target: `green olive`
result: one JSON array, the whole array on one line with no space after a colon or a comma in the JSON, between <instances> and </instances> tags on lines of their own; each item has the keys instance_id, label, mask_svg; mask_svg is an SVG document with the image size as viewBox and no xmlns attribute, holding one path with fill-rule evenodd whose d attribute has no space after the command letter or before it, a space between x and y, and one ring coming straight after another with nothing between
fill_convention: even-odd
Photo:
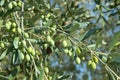
<instances>
[{"instance_id":1,"label":"green olive","mask_svg":"<svg viewBox=\"0 0 120 80\"><path fill-rule=\"evenodd\" d=\"M13 27L16 27L16 23L14 21L12 24Z\"/></svg>"},{"instance_id":2,"label":"green olive","mask_svg":"<svg viewBox=\"0 0 120 80\"><path fill-rule=\"evenodd\" d=\"M31 53L34 57L35 55L35 50L33 49Z\"/></svg>"},{"instance_id":3,"label":"green olive","mask_svg":"<svg viewBox=\"0 0 120 80\"><path fill-rule=\"evenodd\" d=\"M8 9L12 9L13 7L13 5L11 1L8 5Z\"/></svg>"},{"instance_id":4,"label":"green olive","mask_svg":"<svg viewBox=\"0 0 120 80\"><path fill-rule=\"evenodd\" d=\"M16 32L16 28L13 28L12 31L14 34Z\"/></svg>"},{"instance_id":5,"label":"green olive","mask_svg":"<svg viewBox=\"0 0 120 80\"><path fill-rule=\"evenodd\" d=\"M44 68L45 72L46 73L47 73L48 75L49 71L48 67L46 67Z\"/></svg>"},{"instance_id":6,"label":"green olive","mask_svg":"<svg viewBox=\"0 0 120 80\"><path fill-rule=\"evenodd\" d=\"M12 1L13 6L17 6L17 2L16 1Z\"/></svg>"},{"instance_id":7,"label":"green olive","mask_svg":"<svg viewBox=\"0 0 120 80\"><path fill-rule=\"evenodd\" d=\"M51 40L52 40L50 36L47 36L46 38L47 42L51 42Z\"/></svg>"},{"instance_id":8,"label":"green olive","mask_svg":"<svg viewBox=\"0 0 120 80\"><path fill-rule=\"evenodd\" d=\"M52 40L49 42L51 46L54 46L55 44L54 40Z\"/></svg>"},{"instance_id":9,"label":"green olive","mask_svg":"<svg viewBox=\"0 0 120 80\"><path fill-rule=\"evenodd\" d=\"M76 51L77 54L81 54L81 52L80 48L77 48Z\"/></svg>"},{"instance_id":10,"label":"green olive","mask_svg":"<svg viewBox=\"0 0 120 80\"><path fill-rule=\"evenodd\" d=\"M90 66L92 62L92 60L90 60L87 62L88 66Z\"/></svg>"},{"instance_id":11,"label":"green olive","mask_svg":"<svg viewBox=\"0 0 120 80\"><path fill-rule=\"evenodd\" d=\"M26 56L25 56L27 61L30 61L30 57L27 53Z\"/></svg>"},{"instance_id":12,"label":"green olive","mask_svg":"<svg viewBox=\"0 0 120 80\"><path fill-rule=\"evenodd\" d=\"M91 67L93 70L96 69L96 64L97 63L93 62L91 63Z\"/></svg>"},{"instance_id":13,"label":"green olive","mask_svg":"<svg viewBox=\"0 0 120 80\"><path fill-rule=\"evenodd\" d=\"M24 54L22 53L20 53L20 57L23 61L24 58Z\"/></svg>"},{"instance_id":14,"label":"green olive","mask_svg":"<svg viewBox=\"0 0 120 80\"><path fill-rule=\"evenodd\" d=\"M22 6L22 2L20 1L19 0L17 4L20 8Z\"/></svg>"},{"instance_id":15,"label":"green olive","mask_svg":"<svg viewBox=\"0 0 120 80\"><path fill-rule=\"evenodd\" d=\"M17 30L17 31L20 35L22 31L21 28L18 27Z\"/></svg>"},{"instance_id":16,"label":"green olive","mask_svg":"<svg viewBox=\"0 0 120 80\"><path fill-rule=\"evenodd\" d=\"M80 64L81 63L81 59L78 57L77 56L75 60L77 64Z\"/></svg>"},{"instance_id":17,"label":"green olive","mask_svg":"<svg viewBox=\"0 0 120 80\"><path fill-rule=\"evenodd\" d=\"M96 63L98 63L98 58L95 56L93 56L93 61Z\"/></svg>"},{"instance_id":18,"label":"green olive","mask_svg":"<svg viewBox=\"0 0 120 80\"><path fill-rule=\"evenodd\" d=\"M7 30L10 30L11 25L8 23L6 23L5 26Z\"/></svg>"},{"instance_id":19,"label":"green olive","mask_svg":"<svg viewBox=\"0 0 120 80\"><path fill-rule=\"evenodd\" d=\"M68 55L71 56L72 56L72 52L69 50Z\"/></svg>"},{"instance_id":20,"label":"green olive","mask_svg":"<svg viewBox=\"0 0 120 80\"><path fill-rule=\"evenodd\" d=\"M48 46L49 45L45 43L43 46L46 50Z\"/></svg>"},{"instance_id":21,"label":"green olive","mask_svg":"<svg viewBox=\"0 0 120 80\"><path fill-rule=\"evenodd\" d=\"M63 49L64 53L66 54L70 51L68 49Z\"/></svg>"},{"instance_id":22,"label":"green olive","mask_svg":"<svg viewBox=\"0 0 120 80\"><path fill-rule=\"evenodd\" d=\"M26 41L24 40L22 40L22 44L25 48L26 46Z\"/></svg>"},{"instance_id":23,"label":"green olive","mask_svg":"<svg viewBox=\"0 0 120 80\"><path fill-rule=\"evenodd\" d=\"M3 42L2 41L0 45L2 49L3 48L5 47L5 46Z\"/></svg>"},{"instance_id":24,"label":"green olive","mask_svg":"<svg viewBox=\"0 0 120 80\"><path fill-rule=\"evenodd\" d=\"M32 47L28 47L27 49L28 53L32 53L33 50Z\"/></svg>"},{"instance_id":25,"label":"green olive","mask_svg":"<svg viewBox=\"0 0 120 80\"><path fill-rule=\"evenodd\" d=\"M68 45L66 40L65 39L62 43L63 47L67 47Z\"/></svg>"},{"instance_id":26,"label":"green olive","mask_svg":"<svg viewBox=\"0 0 120 80\"><path fill-rule=\"evenodd\" d=\"M28 33L24 32L24 36L25 38L29 38L29 37Z\"/></svg>"}]
</instances>

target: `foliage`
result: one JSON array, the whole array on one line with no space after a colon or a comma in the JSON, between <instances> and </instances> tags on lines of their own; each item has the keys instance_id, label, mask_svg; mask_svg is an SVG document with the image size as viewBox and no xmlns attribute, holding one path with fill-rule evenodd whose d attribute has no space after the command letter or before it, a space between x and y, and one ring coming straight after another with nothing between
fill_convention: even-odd
<instances>
[{"instance_id":1,"label":"foliage","mask_svg":"<svg viewBox=\"0 0 120 80\"><path fill-rule=\"evenodd\" d=\"M101 0L93 0L85 2L84 0L1 0L0 3L0 47L0 79L5 80L65 80L76 80L75 75L70 73L74 73L76 65L88 64L88 70L92 72L93 71L99 71L99 67L103 76L107 80L118 80L120 75L120 67L119 69L120 63L120 49L119 51L120 43L119 39L120 35L120 31L115 31L117 27L119 27L120 23L119 14L120 16L119 4L120 4L118 0L113 1L109 0L105 0L105 2ZM96 5L91 8L86 7L87 2ZM90 15L91 10L96 15ZM111 35L109 31L113 32ZM106 69L106 72L103 70ZM92 5L87 5L90 6Z\"/></svg>"}]
</instances>

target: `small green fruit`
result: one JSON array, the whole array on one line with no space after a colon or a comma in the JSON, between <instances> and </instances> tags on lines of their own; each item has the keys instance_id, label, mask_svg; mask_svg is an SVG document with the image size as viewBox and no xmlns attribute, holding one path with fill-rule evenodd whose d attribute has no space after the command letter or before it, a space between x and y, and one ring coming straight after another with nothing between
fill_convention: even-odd
<instances>
[{"instance_id":1,"label":"small green fruit","mask_svg":"<svg viewBox=\"0 0 120 80\"><path fill-rule=\"evenodd\" d=\"M12 24L13 27L16 27L16 23L14 21Z\"/></svg>"},{"instance_id":2,"label":"small green fruit","mask_svg":"<svg viewBox=\"0 0 120 80\"><path fill-rule=\"evenodd\" d=\"M80 64L81 63L81 59L78 57L77 56L75 60L77 64Z\"/></svg>"},{"instance_id":3,"label":"small green fruit","mask_svg":"<svg viewBox=\"0 0 120 80\"><path fill-rule=\"evenodd\" d=\"M13 4L10 2L8 5L8 9L12 9L13 8Z\"/></svg>"},{"instance_id":4,"label":"small green fruit","mask_svg":"<svg viewBox=\"0 0 120 80\"><path fill-rule=\"evenodd\" d=\"M16 1L12 1L13 6L17 6L17 2Z\"/></svg>"},{"instance_id":5,"label":"small green fruit","mask_svg":"<svg viewBox=\"0 0 120 80\"><path fill-rule=\"evenodd\" d=\"M77 54L81 54L81 50L78 48L77 47L76 52Z\"/></svg>"},{"instance_id":6,"label":"small green fruit","mask_svg":"<svg viewBox=\"0 0 120 80\"><path fill-rule=\"evenodd\" d=\"M6 22L5 26L7 30L10 30L11 25L7 23Z\"/></svg>"},{"instance_id":7,"label":"small green fruit","mask_svg":"<svg viewBox=\"0 0 120 80\"><path fill-rule=\"evenodd\" d=\"M94 71L96 68L96 63L94 62L91 63L91 67Z\"/></svg>"},{"instance_id":8,"label":"small green fruit","mask_svg":"<svg viewBox=\"0 0 120 80\"><path fill-rule=\"evenodd\" d=\"M54 46L55 44L56 43L52 40L49 42L51 46Z\"/></svg>"},{"instance_id":9,"label":"small green fruit","mask_svg":"<svg viewBox=\"0 0 120 80\"><path fill-rule=\"evenodd\" d=\"M2 49L3 48L5 47L5 46L3 42L2 41L0 45Z\"/></svg>"},{"instance_id":10,"label":"small green fruit","mask_svg":"<svg viewBox=\"0 0 120 80\"><path fill-rule=\"evenodd\" d=\"M68 45L67 46L67 41L65 39L62 43L63 47L67 47Z\"/></svg>"},{"instance_id":11,"label":"small green fruit","mask_svg":"<svg viewBox=\"0 0 120 80\"><path fill-rule=\"evenodd\" d=\"M24 37L26 38L30 38L29 37L28 33L24 33Z\"/></svg>"},{"instance_id":12,"label":"small green fruit","mask_svg":"<svg viewBox=\"0 0 120 80\"><path fill-rule=\"evenodd\" d=\"M46 67L44 69L46 74L47 73L48 74L49 73L49 69Z\"/></svg>"},{"instance_id":13,"label":"small green fruit","mask_svg":"<svg viewBox=\"0 0 120 80\"><path fill-rule=\"evenodd\" d=\"M20 57L23 61L24 58L24 54L22 53L20 53Z\"/></svg>"},{"instance_id":14,"label":"small green fruit","mask_svg":"<svg viewBox=\"0 0 120 80\"><path fill-rule=\"evenodd\" d=\"M22 31L21 28L18 27L17 30L20 35Z\"/></svg>"},{"instance_id":15,"label":"small green fruit","mask_svg":"<svg viewBox=\"0 0 120 80\"><path fill-rule=\"evenodd\" d=\"M22 6L22 2L20 1L19 0L17 4L20 8Z\"/></svg>"},{"instance_id":16,"label":"small green fruit","mask_svg":"<svg viewBox=\"0 0 120 80\"><path fill-rule=\"evenodd\" d=\"M66 55L69 51L68 49L67 49L65 49L63 50Z\"/></svg>"},{"instance_id":17,"label":"small green fruit","mask_svg":"<svg viewBox=\"0 0 120 80\"><path fill-rule=\"evenodd\" d=\"M46 50L48 46L48 44L45 44L43 46Z\"/></svg>"},{"instance_id":18,"label":"small green fruit","mask_svg":"<svg viewBox=\"0 0 120 80\"><path fill-rule=\"evenodd\" d=\"M102 57L102 61L106 63L107 62L107 58L108 57L104 56Z\"/></svg>"},{"instance_id":19,"label":"small green fruit","mask_svg":"<svg viewBox=\"0 0 120 80\"><path fill-rule=\"evenodd\" d=\"M71 56L72 56L72 52L69 50L68 55Z\"/></svg>"},{"instance_id":20,"label":"small green fruit","mask_svg":"<svg viewBox=\"0 0 120 80\"><path fill-rule=\"evenodd\" d=\"M98 63L98 58L94 56L93 57L93 61L96 63Z\"/></svg>"},{"instance_id":21,"label":"small green fruit","mask_svg":"<svg viewBox=\"0 0 120 80\"><path fill-rule=\"evenodd\" d=\"M26 46L26 41L24 40L22 40L22 44L25 48Z\"/></svg>"},{"instance_id":22,"label":"small green fruit","mask_svg":"<svg viewBox=\"0 0 120 80\"><path fill-rule=\"evenodd\" d=\"M52 40L50 36L47 36L46 38L47 42L51 42L51 40Z\"/></svg>"},{"instance_id":23,"label":"small green fruit","mask_svg":"<svg viewBox=\"0 0 120 80\"><path fill-rule=\"evenodd\" d=\"M12 31L14 34L16 32L16 28L13 28Z\"/></svg>"},{"instance_id":24,"label":"small green fruit","mask_svg":"<svg viewBox=\"0 0 120 80\"><path fill-rule=\"evenodd\" d=\"M25 56L27 61L30 61L30 57L27 53L26 56Z\"/></svg>"},{"instance_id":25,"label":"small green fruit","mask_svg":"<svg viewBox=\"0 0 120 80\"><path fill-rule=\"evenodd\" d=\"M33 49L31 53L34 57L35 55L35 50Z\"/></svg>"},{"instance_id":26,"label":"small green fruit","mask_svg":"<svg viewBox=\"0 0 120 80\"><path fill-rule=\"evenodd\" d=\"M90 66L92 62L90 59L87 63L88 65L89 66Z\"/></svg>"},{"instance_id":27,"label":"small green fruit","mask_svg":"<svg viewBox=\"0 0 120 80\"><path fill-rule=\"evenodd\" d=\"M29 52L27 53L32 53L33 50L32 47L28 47L27 51Z\"/></svg>"}]
</instances>

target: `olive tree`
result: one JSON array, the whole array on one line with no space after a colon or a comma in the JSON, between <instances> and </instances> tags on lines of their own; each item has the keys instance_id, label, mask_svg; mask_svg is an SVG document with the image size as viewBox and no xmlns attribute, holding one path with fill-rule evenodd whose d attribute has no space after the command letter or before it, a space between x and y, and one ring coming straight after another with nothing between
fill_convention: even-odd
<instances>
[{"instance_id":1,"label":"olive tree","mask_svg":"<svg viewBox=\"0 0 120 80\"><path fill-rule=\"evenodd\" d=\"M120 5L119 7L120 2L117 0L114 1L110 0L90 0L86 1L82 0L1 0L0 3L0 79L3 80L78 80L78 75L76 66L78 66L87 65L87 71L92 72L93 75L95 75L94 72L98 74L97 77L93 76L92 80L98 79L99 74L106 80L120 80L120 56L119 52L120 42L119 40L120 34L119 30L120 26ZM81 79L86 79L85 74ZM83 69L83 73L86 71Z\"/></svg>"}]
</instances>

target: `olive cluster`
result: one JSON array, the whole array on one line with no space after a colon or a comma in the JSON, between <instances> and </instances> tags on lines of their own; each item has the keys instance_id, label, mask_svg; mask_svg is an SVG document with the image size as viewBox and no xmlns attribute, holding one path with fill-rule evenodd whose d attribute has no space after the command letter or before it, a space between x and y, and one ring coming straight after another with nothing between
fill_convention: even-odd
<instances>
[{"instance_id":1,"label":"olive cluster","mask_svg":"<svg viewBox=\"0 0 120 80\"><path fill-rule=\"evenodd\" d=\"M91 60L88 61L88 66L92 69L94 69L92 70L96 69L97 66L96 66L98 62L98 58L95 56L93 56Z\"/></svg>"}]
</instances>

